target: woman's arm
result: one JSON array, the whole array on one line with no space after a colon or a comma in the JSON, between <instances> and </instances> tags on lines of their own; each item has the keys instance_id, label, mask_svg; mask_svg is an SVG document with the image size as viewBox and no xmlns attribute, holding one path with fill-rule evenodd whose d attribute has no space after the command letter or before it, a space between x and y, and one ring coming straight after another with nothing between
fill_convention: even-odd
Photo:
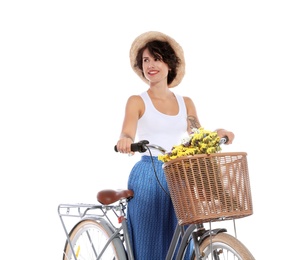
<instances>
[{"instance_id":1,"label":"woman's arm","mask_svg":"<svg viewBox=\"0 0 303 260\"><path fill-rule=\"evenodd\" d=\"M184 97L185 105L186 103L187 113L187 129L188 133L191 133L193 128L197 128L201 127L201 125L198 118L196 109L193 101L188 97ZM221 128L215 130L220 138L227 136L228 138L228 142L225 144L232 144L232 143L234 139L234 133L230 131Z\"/></svg>"},{"instance_id":2,"label":"woman's arm","mask_svg":"<svg viewBox=\"0 0 303 260\"><path fill-rule=\"evenodd\" d=\"M187 97L184 97L184 99L187 111L187 131L189 134L191 133L193 128L199 128L201 127L196 110L195 105L191 98Z\"/></svg>"},{"instance_id":3,"label":"woman's arm","mask_svg":"<svg viewBox=\"0 0 303 260\"><path fill-rule=\"evenodd\" d=\"M127 101L125 109L125 114L121 132L120 137L117 143L117 150L122 153L131 153L130 147L131 145L134 141L136 133L138 120L142 116L144 107L143 99L139 96L131 96Z\"/></svg>"}]
</instances>

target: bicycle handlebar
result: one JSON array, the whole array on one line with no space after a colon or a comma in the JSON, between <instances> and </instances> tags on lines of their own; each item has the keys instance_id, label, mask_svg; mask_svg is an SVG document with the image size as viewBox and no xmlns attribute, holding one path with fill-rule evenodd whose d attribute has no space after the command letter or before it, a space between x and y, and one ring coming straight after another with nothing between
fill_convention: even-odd
<instances>
[{"instance_id":1,"label":"bicycle handlebar","mask_svg":"<svg viewBox=\"0 0 303 260\"><path fill-rule=\"evenodd\" d=\"M230 139L226 136L224 137L222 137L219 142L219 145L227 143L229 140Z\"/></svg>"},{"instance_id":2,"label":"bicycle handlebar","mask_svg":"<svg viewBox=\"0 0 303 260\"><path fill-rule=\"evenodd\" d=\"M166 151L165 149L160 146L152 144L149 144L149 141L145 140L144 140L134 143L131 144L131 151L134 152L144 153L147 149L147 148L151 148L156 149L163 153L163 155ZM225 137L221 138L219 142L219 145L227 143L229 139L228 138L226 135ZM115 144L114 149L117 153L118 152L117 147Z\"/></svg>"},{"instance_id":3,"label":"bicycle handlebar","mask_svg":"<svg viewBox=\"0 0 303 260\"><path fill-rule=\"evenodd\" d=\"M131 144L131 151L133 152L137 152L142 153L146 151L148 146L149 146L149 141L145 140L144 140L134 143ZM114 150L117 152L118 152L117 147L115 144Z\"/></svg>"}]
</instances>

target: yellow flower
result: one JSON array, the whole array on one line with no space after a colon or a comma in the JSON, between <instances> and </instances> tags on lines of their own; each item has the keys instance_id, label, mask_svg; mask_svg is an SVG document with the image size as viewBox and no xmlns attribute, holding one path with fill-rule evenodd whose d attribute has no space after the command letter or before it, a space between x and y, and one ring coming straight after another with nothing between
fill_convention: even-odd
<instances>
[{"instance_id":1,"label":"yellow flower","mask_svg":"<svg viewBox=\"0 0 303 260\"><path fill-rule=\"evenodd\" d=\"M203 129L202 127L198 129L193 129L193 133L189 135L189 137L182 140L181 144L173 146L172 150L163 155L158 155L158 159L163 162L167 162L174 159L185 156L191 156L197 154L208 154L215 153L221 150L219 143L221 138L216 134L218 133Z\"/></svg>"}]
</instances>

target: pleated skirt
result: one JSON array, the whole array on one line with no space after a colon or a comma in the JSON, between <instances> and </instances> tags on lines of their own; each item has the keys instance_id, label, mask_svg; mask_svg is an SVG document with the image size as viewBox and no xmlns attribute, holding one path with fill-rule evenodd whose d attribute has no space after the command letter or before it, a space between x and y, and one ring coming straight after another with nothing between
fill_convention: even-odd
<instances>
[{"instance_id":1,"label":"pleated skirt","mask_svg":"<svg viewBox=\"0 0 303 260\"><path fill-rule=\"evenodd\" d=\"M175 228L177 224L177 220L169 193L164 173L162 167L163 163L156 158L158 157L142 156L141 160L135 164L129 176L128 183L128 188L134 190L134 198L129 201L127 215L128 219L128 227L130 232L130 236L135 258L137 260L164 260L168 250ZM155 171L151 159L151 158L154 160Z\"/></svg>"}]
</instances>

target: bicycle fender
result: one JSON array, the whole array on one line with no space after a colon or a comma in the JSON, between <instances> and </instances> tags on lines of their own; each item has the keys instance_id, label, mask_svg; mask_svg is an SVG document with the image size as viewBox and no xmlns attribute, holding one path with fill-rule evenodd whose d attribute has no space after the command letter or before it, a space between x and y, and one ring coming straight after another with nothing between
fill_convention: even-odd
<instances>
[{"instance_id":1,"label":"bicycle fender","mask_svg":"<svg viewBox=\"0 0 303 260\"><path fill-rule=\"evenodd\" d=\"M228 231L224 228L216 228L218 229L208 230L201 236L202 241L208 237L211 236L215 236L219 233L226 232Z\"/></svg>"},{"instance_id":2,"label":"bicycle fender","mask_svg":"<svg viewBox=\"0 0 303 260\"><path fill-rule=\"evenodd\" d=\"M109 234L111 235L117 231L108 223L108 221L102 218L99 217L101 216L95 215L97 216L91 215L89 217L85 217L80 221L87 220L85 219L90 220L94 220L100 224L107 227L108 228L110 232ZM119 235L116 236L119 237Z\"/></svg>"}]
</instances>

